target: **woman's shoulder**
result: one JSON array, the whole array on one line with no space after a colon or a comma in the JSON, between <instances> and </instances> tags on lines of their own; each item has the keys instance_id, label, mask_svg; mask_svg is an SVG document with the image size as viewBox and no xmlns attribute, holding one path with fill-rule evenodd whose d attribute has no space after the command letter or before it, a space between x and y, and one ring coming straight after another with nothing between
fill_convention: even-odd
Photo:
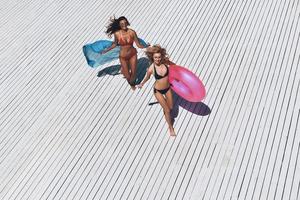
<instances>
[{"instance_id":1,"label":"woman's shoulder","mask_svg":"<svg viewBox=\"0 0 300 200\"><path fill-rule=\"evenodd\" d=\"M154 66L154 63L151 63L149 67L150 68L152 68L153 70Z\"/></svg>"},{"instance_id":2,"label":"woman's shoulder","mask_svg":"<svg viewBox=\"0 0 300 200\"><path fill-rule=\"evenodd\" d=\"M128 30L131 32L135 32L135 30L131 28L128 27Z\"/></svg>"},{"instance_id":3,"label":"woman's shoulder","mask_svg":"<svg viewBox=\"0 0 300 200\"><path fill-rule=\"evenodd\" d=\"M129 33L132 34L136 34L135 30L134 30L130 28L128 28Z\"/></svg>"},{"instance_id":4,"label":"woman's shoulder","mask_svg":"<svg viewBox=\"0 0 300 200\"><path fill-rule=\"evenodd\" d=\"M117 31L113 33L113 34L116 39L119 35L119 31Z\"/></svg>"},{"instance_id":5,"label":"woman's shoulder","mask_svg":"<svg viewBox=\"0 0 300 200\"><path fill-rule=\"evenodd\" d=\"M152 72L154 68L154 63L151 63L149 67L148 68L149 71Z\"/></svg>"},{"instance_id":6,"label":"woman's shoulder","mask_svg":"<svg viewBox=\"0 0 300 200\"><path fill-rule=\"evenodd\" d=\"M170 65L177 65L168 58L166 58L165 63L165 64L169 66Z\"/></svg>"},{"instance_id":7,"label":"woman's shoulder","mask_svg":"<svg viewBox=\"0 0 300 200\"><path fill-rule=\"evenodd\" d=\"M169 67L169 64L165 62L162 64L166 67Z\"/></svg>"},{"instance_id":8,"label":"woman's shoulder","mask_svg":"<svg viewBox=\"0 0 300 200\"><path fill-rule=\"evenodd\" d=\"M116 35L120 34L120 30L118 30L113 33Z\"/></svg>"}]
</instances>

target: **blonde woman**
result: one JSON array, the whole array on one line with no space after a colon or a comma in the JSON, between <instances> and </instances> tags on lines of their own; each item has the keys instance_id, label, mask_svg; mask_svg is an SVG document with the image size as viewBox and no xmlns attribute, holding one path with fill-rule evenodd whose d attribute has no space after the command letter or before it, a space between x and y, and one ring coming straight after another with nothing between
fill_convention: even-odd
<instances>
[{"instance_id":1,"label":"blonde woman","mask_svg":"<svg viewBox=\"0 0 300 200\"><path fill-rule=\"evenodd\" d=\"M155 80L154 87L154 95L159 103L162 107L164 112L165 118L168 124L170 136L176 136L175 131L173 127L172 120L170 113L173 107L173 100L172 91L170 87L171 85L168 78L169 72L169 67L166 63L170 63L168 58L167 55L166 50L159 45L154 45L147 48L145 53L151 62L151 64L148 69L144 79L143 80L137 87L142 88L145 83L150 79L151 75L154 75L156 82Z\"/></svg>"}]
</instances>

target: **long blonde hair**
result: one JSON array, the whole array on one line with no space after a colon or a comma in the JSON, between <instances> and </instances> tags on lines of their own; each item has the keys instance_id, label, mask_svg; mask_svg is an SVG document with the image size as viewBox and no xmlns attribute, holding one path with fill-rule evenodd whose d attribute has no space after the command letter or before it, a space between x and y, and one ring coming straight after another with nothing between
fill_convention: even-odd
<instances>
[{"instance_id":1,"label":"long blonde hair","mask_svg":"<svg viewBox=\"0 0 300 200\"><path fill-rule=\"evenodd\" d=\"M154 62L153 55L156 53L160 53L161 55L161 63L165 63L169 61L169 57L167 53L166 54L166 49L161 47L160 45L155 45L148 47L145 52L148 58L151 62L152 63Z\"/></svg>"}]
</instances>

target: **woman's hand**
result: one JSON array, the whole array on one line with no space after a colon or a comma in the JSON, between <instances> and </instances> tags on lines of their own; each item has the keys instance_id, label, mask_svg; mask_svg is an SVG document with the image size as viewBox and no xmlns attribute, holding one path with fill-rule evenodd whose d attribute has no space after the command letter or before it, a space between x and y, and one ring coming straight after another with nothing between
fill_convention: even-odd
<instances>
[{"instance_id":1,"label":"woman's hand","mask_svg":"<svg viewBox=\"0 0 300 200\"><path fill-rule=\"evenodd\" d=\"M142 83L141 83L138 85L136 86L141 89L142 88L144 84Z\"/></svg>"},{"instance_id":2,"label":"woman's hand","mask_svg":"<svg viewBox=\"0 0 300 200\"><path fill-rule=\"evenodd\" d=\"M117 46L117 45L114 41L111 46L106 48L107 49L102 50L104 51L99 52L100 54L104 54L108 52Z\"/></svg>"}]
</instances>

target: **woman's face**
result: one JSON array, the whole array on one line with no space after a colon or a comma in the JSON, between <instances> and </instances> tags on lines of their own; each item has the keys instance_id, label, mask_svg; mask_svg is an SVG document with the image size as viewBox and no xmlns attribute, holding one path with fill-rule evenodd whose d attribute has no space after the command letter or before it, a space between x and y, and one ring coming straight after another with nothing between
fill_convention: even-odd
<instances>
[{"instance_id":1,"label":"woman's face","mask_svg":"<svg viewBox=\"0 0 300 200\"><path fill-rule=\"evenodd\" d=\"M119 24L121 29L123 30L127 30L127 25L128 25L126 20L124 19L120 21Z\"/></svg>"},{"instance_id":2,"label":"woman's face","mask_svg":"<svg viewBox=\"0 0 300 200\"><path fill-rule=\"evenodd\" d=\"M161 53L154 53L153 56L154 63L157 65L160 65L161 61Z\"/></svg>"}]
</instances>

